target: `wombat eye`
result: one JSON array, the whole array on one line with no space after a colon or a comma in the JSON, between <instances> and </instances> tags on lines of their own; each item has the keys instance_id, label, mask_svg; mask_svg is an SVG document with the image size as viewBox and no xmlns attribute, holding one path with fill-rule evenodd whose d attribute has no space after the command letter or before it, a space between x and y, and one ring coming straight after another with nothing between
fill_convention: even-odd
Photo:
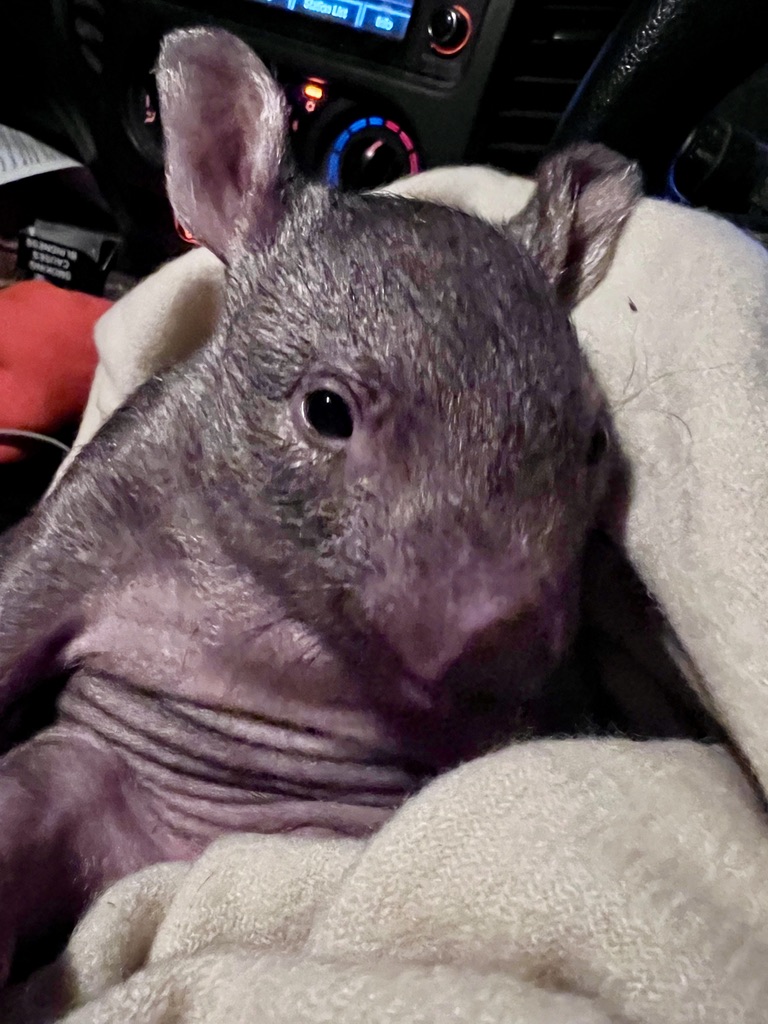
<instances>
[{"instance_id":1,"label":"wombat eye","mask_svg":"<svg viewBox=\"0 0 768 1024\"><path fill-rule=\"evenodd\" d=\"M312 391L303 400L303 414L306 421L319 435L327 439L345 440L352 436L353 430L353 416L348 404L338 393L324 389Z\"/></svg>"},{"instance_id":2,"label":"wombat eye","mask_svg":"<svg viewBox=\"0 0 768 1024\"><path fill-rule=\"evenodd\" d=\"M586 460L588 465L593 466L599 463L607 452L609 445L609 438L607 430L604 427L600 426L593 431L587 452Z\"/></svg>"}]
</instances>

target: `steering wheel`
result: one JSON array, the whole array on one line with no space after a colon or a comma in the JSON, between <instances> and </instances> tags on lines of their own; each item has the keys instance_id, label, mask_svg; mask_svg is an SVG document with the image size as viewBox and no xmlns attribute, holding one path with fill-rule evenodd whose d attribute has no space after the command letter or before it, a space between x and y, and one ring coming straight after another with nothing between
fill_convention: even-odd
<instances>
[{"instance_id":1,"label":"steering wheel","mask_svg":"<svg viewBox=\"0 0 768 1024\"><path fill-rule=\"evenodd\" d=\"M646 0L637 0L626 13L577 91L554 136L553 149L575 141L598 141L637 161L644 173L648 193L664 194L673 160L696 125L718 102L768 60L768 2L762 0Z\"/></svg>"}]
</instances>

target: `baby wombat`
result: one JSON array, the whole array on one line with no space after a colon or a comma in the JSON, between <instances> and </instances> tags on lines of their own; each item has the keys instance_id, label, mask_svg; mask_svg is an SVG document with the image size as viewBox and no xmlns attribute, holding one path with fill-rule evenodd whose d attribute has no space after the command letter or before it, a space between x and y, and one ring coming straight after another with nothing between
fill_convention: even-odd
<instances>
[{"instance_id":1,"label":"baby wombat","mask_svg":"<svg viewBox=\"0 0 768 1024\"><path fill-rule=\"evenodd\" d=\"M0 977L5 977L18 943L72 923L95 892L114 879L157 860L192 857L228 830L367 834L430 775L512 737L567 730L585 707L562 676L577 626L585 545L592 530L620 534L626 501L625 475L603 396L577 343L568 312L603 276L620 231L640 192L633 166L599 146L578 147L546 160L527 210L503 230L448 208L386 195L345 195L297 179L286 156L286 112L281 91L246 44L220 30L174 32L163 44L158 73L169 195L181 223L228 264L227 306L215 336L199 353L139 389L76 459L59 486L6 543L0 577L0 858Z\"/></svg>"}]
</instances>

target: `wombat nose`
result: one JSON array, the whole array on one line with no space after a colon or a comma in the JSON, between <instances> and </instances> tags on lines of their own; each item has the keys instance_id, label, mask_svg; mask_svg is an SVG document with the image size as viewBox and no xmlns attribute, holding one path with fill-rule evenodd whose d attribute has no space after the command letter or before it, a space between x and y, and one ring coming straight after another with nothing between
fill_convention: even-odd
<instances>
[{"instance_id":1,"label":"wombat nose","mask_svg":"<svg viewBox=\"0 0 768 1024\"><path fill-rule=\"evenodd\" d=\"M426 614L415 613L411 622L403 625L397 636L391 638L407 672L425 683L437 684L460 665L464 670L476 668L480 671L498 661L501 652L513 650L524 644L531 625L532 611L529 605L501 606L493 602L487 602L483 605L476 604L441 621L430 621Z\"/></svg>"}]
</instances>

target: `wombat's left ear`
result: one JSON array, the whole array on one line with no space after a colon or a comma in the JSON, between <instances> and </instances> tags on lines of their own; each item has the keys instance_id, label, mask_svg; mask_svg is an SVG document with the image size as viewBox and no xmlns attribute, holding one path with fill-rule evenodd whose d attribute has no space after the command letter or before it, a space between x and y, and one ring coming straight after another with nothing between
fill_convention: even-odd
<instances>
[{"instance_id":1,"label":"wombat's left ear","mask_svg":"<svg viewBox=\"0 0 768 1024\"><path fill-rule=\"evenodd\" d=\"M282 92L261 61L242 40L222 30L201 28L172 31L163 41L156 72L165 147L166 180L169 198L180 223L200 242L228 263L246 243L265 244L273 234L283 211L279 183L287 135L287 109Z\"/></svg>"},{"instance_id":2,"label":"wombat's left ear","mask_svg":"<svg viewBox=\"0 0 768 1024\"><path fill-rule=\"evenodd\" d=\"M511 228L519 235L546 273L564 304L572 308L598 285L608 269L617 241L626 221L642 194L641 175L636 165L603 146L592 144L578 144L544 159L536 174L537 187L529 203L512 223Z\"/></svg>"}]
</instances>

